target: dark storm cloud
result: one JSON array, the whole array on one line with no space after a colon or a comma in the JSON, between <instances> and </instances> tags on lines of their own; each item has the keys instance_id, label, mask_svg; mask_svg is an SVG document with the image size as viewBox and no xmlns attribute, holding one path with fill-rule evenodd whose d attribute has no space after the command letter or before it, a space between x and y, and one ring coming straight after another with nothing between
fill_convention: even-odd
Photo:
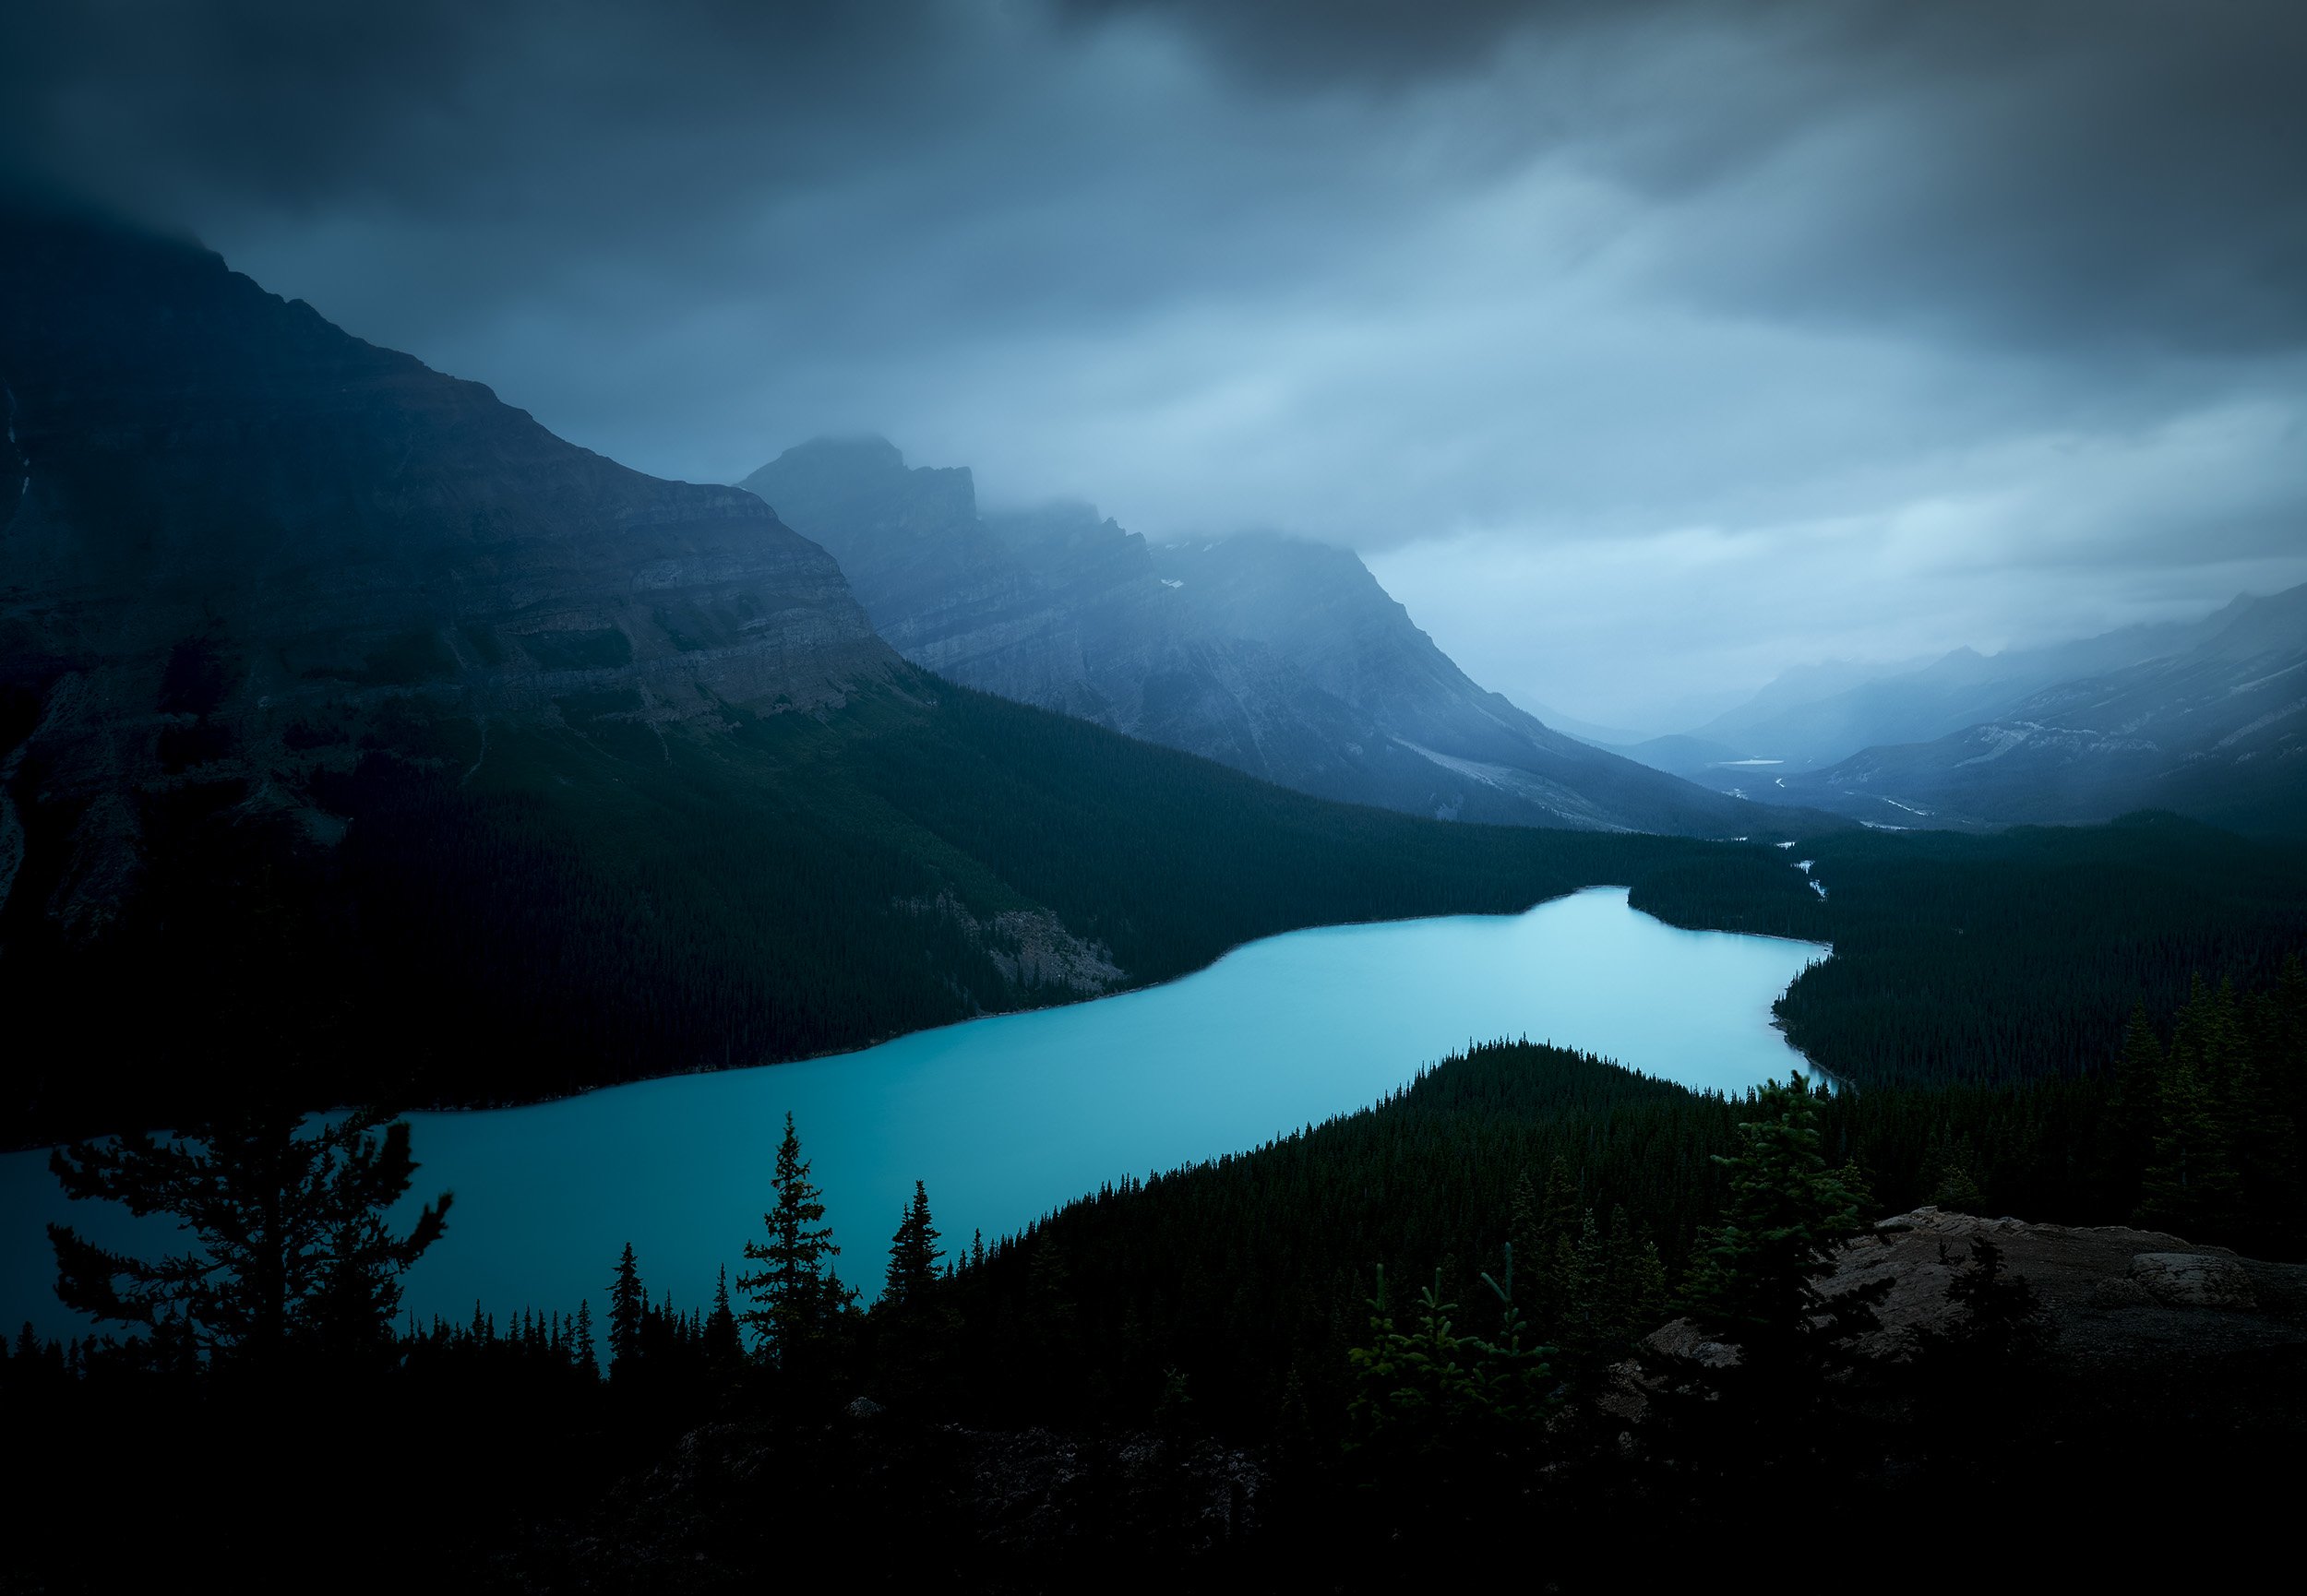
<instances>
[{"instance_id":1,"label":"dark storm cloud","mask_svg":"<svg viewBox=\"0 0 2307 1596\"><path fill-rule=\"evenodd\" d=\"M824 173L827 134L838 134L843 165L896 156L956 101L958 86L941 61L944 8L928 3L756 5L683 0L644 7L587 0L419 0L376 6L292 0L86 0L17 15L1 79L15 160L66 185L163 211L267 206L317 212L355 202L387 202L423 215L539 221L638 212L640 222L690 216L733 180L805 185Z\"/></svg>"},{"instance_id":2,"label":"dark storm cloud","mask_svg":"<svg viewBox=\"0 0 2307 1596\"><path fill-rule=\"evenodd\" d=\"M488 382L562 432L652 470L729 480L814 431L879 427L926 459L974 462L994 495L1087 494L1156 538L1272 524L1357 544L1476 673L1505 689L1614 714L1693 676L1737 679L1820 651L1899 653L2084 628L2307 574L2307 7L2285 1L1968 3L1425 0L896 0L824 5L86 0L0 13L0 153L7 173L197 232L274 289L308 297L352 329Z\"/></svg>"},{"instance_id":3,"label":"dark storm cloud","mask_svg":"<svg viewBox=\"0 0 2307 1596\"><path fill-rule=\"evenodd\" d=\"M1230 66L1249 77L1284 85L1347 81L1388 88L1439 74L1460 74L1482 66L1504 41L1547 27L1577 27L1613 9L1608 0L1429 0L1411 5L1393 0L1285 0L1244 4L1224 0L1059 0L1058 16L1097 23L1130 15L1155 17L1189 31Z\"/></svg>"},{"instance_id":4,"label":"dark storm cloud","mask_svg":"<svg viewBox=\"0 0 2307 1596\"><path fill-rule=\"evenodd\" d=\"M1600 0L1068 0L1070 15L1153 15L1175 21L1249 79L1279 88L1346 84L1381 90L1479 69L1518 52L1568 67L1544 79L1559 101L1603 113L1605 126L1563 122L1560 134L1614 176L1664 197L1719 186L1724 208L1783 208L1756 163L1777 156L1811 179L1803 199L1833 198L1826 215L1784 218L1704 261L1705 292L1861 316L1904 310L2009 337L2134 337L2225 346L2307 338L2307 7L2283 0L2036 0L2024 4L1801 3L1608 5ZM1667 81L1644 73L1637 57L1674 54L1676 37L1705 39L1719 69ZM1853 137L1831 149L1804 150L1803 140L1827 124L1847 124Z\"/></svg>"},{"instance_id":5,"label":"dark storm cloud","mask_svg":"<svg viewBox=\"0 0 2307 1596\"><path fill-rule=\"evenodd\" d=\"M1032 71L1121 21L1165 27L1233 70L1239 98L1253 101L1356 92L1399 99L1455 83L1487 84L1454 155L1475 166L1555 147L1635 193L1719 208L1719 235L1703 261L1656 263L1691 292L1808 314L1908 314L2002 337L2131 337L2220 345L2307 338L2307 7L2279 0L2181 6L2158 0L2005 5L1602 3L1597 0L1070 0L1046 38L1039 6L985 7L922 0L771 5L698 0L650 6L512 0L343 6L300 0L82 0L74 6L16 8L0 69L0 104L14 163L152 211L383 203L432 218L526 222L545 244L616 249L623 235L725 230L730 199L870 180L883 163L979 153L989 101L1053 97ZM1000 152L1036 170L956 172L955 198L984 181L1021 190L1097 179L1101 128ZM1180 126L1166 142L1180 163L1226 164L1230 155Z\"/></svg>"},{"instance_id":6,"label":"dark storm cloud","mask_svg":"<svg viewBox=\"0 0 2307 1596\"><path fill-rule=\"evenodd\" d=\"M631 292L747 290L807 299L814 322L883 342L968 320L1102 316L1130 302L1287 257L1291 204L1257 189L1316 175L1261 156L1253 182L1206 182L1196 173L1219 129L1165 130L1159 107L1068 81L1039 11L899 0L863 5L564 5L528 0L344 8L269 0L189 6L142 0L97 0L23 21L0 92L19 170L228 241L266 225L320 229L374 217L419 238L458 229L454 281L506 295L628 277ZM412 299L441 287L419 244ZM351 292L395 298L394 272Z\"/></svg>"}]
</instances>

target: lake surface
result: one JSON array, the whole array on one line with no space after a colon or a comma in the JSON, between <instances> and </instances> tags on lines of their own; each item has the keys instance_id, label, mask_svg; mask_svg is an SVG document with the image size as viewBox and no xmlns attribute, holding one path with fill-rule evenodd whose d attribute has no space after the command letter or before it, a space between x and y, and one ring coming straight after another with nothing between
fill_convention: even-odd
<instances>
[{"instance_id":1,"label":"lake surface","mask_svg":"<svg viewBox=\"0 0 2307 1596\"><path fill-rule=\"evenodd\" d=\"M1206 970L1161 987L1053 1009L975 1020L821 1060L643 1082L521 1109L411 1115L421 1198L449 1187L457 1198L448 1234L408 1278L407 1304L423 1317L573 1307L590 1296L598 1319L617 1251L630 1241L651 1290L685 1308L707 1303L719 1265L736 1274L742 1243L759 1234L783 1114L792 1111L835 1227L844 1280L878 1288L901 1207L922 1178L949 1248L981 1228L989 1242L1102 1184L1253 1147L1307 1124L1366 1106L1468 1042L1525 1037L1597 1054L1698 1089L1738 1090L1804 1065L1771 1023L1771 1004L1824 947L1789 940L1677 930L1629 908L1624 888L1592 888L1512 916L1475 916L1305 930L1240 947ZM43 1221L59 1218L116 1245L137 1234L115 1209L64 1201L38 1152L0 1157L0 1326L33 1319L48 1334L78 1329L54 1303Z\"/></svg>"}]
</instances>

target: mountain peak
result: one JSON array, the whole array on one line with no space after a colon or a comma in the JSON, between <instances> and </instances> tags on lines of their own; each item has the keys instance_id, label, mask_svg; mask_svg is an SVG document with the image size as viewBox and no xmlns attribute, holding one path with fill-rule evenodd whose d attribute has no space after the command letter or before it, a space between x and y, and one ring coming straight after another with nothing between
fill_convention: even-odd
<instances>
[{"instance_id":1,"label":"mountain peak","mask_svg":"<svg viewBox=\"0 0 2307 1596\"><path fill-rule=\"evenodd\" d=\"M903 455L892 442L877 434L817 436L787 448L777 459L776 464L807 464L866 471L892 471L906 469Z\"/></svg>"},{"instance_id":2,"label":"mountain peak","mask_svg":"<svg viewBox=\"0 0 2307 1596\"><path fill-rule=\"evenodd\" d=\"M893 456L817 444L782 456L742 484L770 499L797 530L834 554L883 637L908 659L963 685L1095 721L1316 795L1447 817L1608 829L1636 828L1725 834L1768 828L1770 814L1624 761L1560 735L1466 679L1348 548L1262 530L1154 548L1080 498L977 514L964 470L893 470Z\"/></svg>"}]
</instances>

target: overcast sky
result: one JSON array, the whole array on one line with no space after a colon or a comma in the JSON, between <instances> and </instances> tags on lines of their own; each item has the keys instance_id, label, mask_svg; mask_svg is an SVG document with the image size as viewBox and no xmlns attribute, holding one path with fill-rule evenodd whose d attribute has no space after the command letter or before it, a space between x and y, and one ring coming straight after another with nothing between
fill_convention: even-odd
<instances>
[{"instance_id":1,"label":"overcast sky","mask_svg":"<svg viewBox=\"0 0 2307 1596\"><path fill-rule=\"evenodd\" d=\"M878 430L920 463L973 465L987 501L1082 496L1156 541L1267 527L1350 544L1474 676L1524 701L1655 732L1798 661L2049 640L2307 580L2307 6L2297 0L1516 4L1504 0L897 0L821 5L557 0L78 0L0 9L0 139L17 170L198 234L248 273L366 337L485 382L565 435L652 472L729 482L812 434Z\"/></svg>"}]
</instances>

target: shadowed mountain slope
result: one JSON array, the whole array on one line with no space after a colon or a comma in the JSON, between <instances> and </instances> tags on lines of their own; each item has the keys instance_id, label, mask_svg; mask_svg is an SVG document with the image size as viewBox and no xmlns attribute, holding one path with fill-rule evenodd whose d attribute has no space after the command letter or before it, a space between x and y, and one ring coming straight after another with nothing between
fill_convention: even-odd
<instances>
[{"instance_id":1,"label":"shadowed mountain slope","mask_svg":"<svg viewBox=\"0 0 2307 1596\"><path fill-rule=\"evenodd\" d=\"M0 684L38 710L29 739L7 757L37 764L47 798L83 803L61 914L70 923L102 923L137 867L141 825L126 794L243 780L260 805L295 807L299 794L275 774L347 767L377 721L455 709L479 730L495 718L562 726L573 716L642 732L745 709L834 706L858 683L890 679L900 664L872 634L832 561L744 493L654 480L563 442L489 392L341 333L303 303L284 304L205 253L111 229L22 220L0 266L0 348L21 487L0 527Z\"/></svg>"},{"instance_id":2,"label":"shadowed mountain slope","mask_svg":"<svg viewBox=\"0 0 2307 1596\"><path fill-rule=\"evenodd\" d=\"M1184 973L1245 939L1316 923L1519 908L1579 885L1673 877L1684 912L1732 926L1809 894L1775 853L1668 839L1459 826L1315 801L1189 756L946 683L903 661L875 636L831 558L744 492L652 480L559 440L480 387L353 339L190 245L68 217L0 212L0 355L15 494L0 525L0 1004L11 1030L0 1140L175 1120L258 1088L305 1101L506 1102L646 1075L819 1054L987 1011L1059 1001Z\"/></svg>"},{"instance_id":3,"label":"shadowed mountain slope","mask_svg":"<svg viewBox=\"0 0 2307 1596\"><path fill-rule=\"evenodd\" d=\"M967 470L907 469L898 450L881 439L819 440L791 449L743 482L837 556L877 629L909 660L962 683L1200 755L1309 793L1447 818L1704 835L1788 835L1803 819L1717 795L1557 732L1466 678L1348 551L1269 535L1155 548L1081 504L980 515Z\"/></svg>"}]
</instances>

